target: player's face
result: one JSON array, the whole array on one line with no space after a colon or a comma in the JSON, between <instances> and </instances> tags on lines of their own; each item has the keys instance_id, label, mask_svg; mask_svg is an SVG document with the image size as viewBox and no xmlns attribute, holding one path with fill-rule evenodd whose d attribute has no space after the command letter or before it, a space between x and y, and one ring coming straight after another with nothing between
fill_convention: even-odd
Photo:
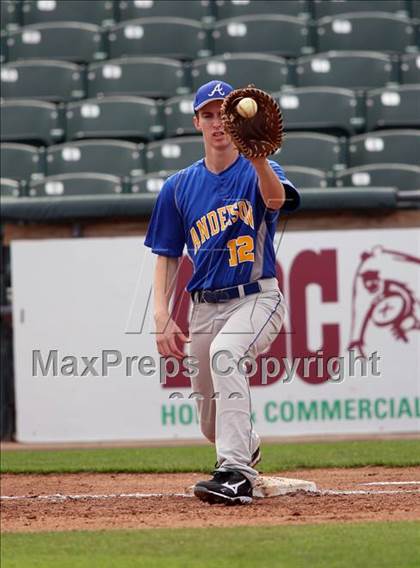
<instances>
[{"instance_id":1,"label":"player's face","mask_svg":"<svg viewBox=\"0 0 420 568\"><path fill-rule=\"evenodd\" d=\"M232 141L224 131L220 113L220 109L222 105L222 101L212 101L199 110L197 116L194 117L194 123L197 130L202 132L205 144L215 149L221 150L230 146Z\"/></svg>"}]
</instances>

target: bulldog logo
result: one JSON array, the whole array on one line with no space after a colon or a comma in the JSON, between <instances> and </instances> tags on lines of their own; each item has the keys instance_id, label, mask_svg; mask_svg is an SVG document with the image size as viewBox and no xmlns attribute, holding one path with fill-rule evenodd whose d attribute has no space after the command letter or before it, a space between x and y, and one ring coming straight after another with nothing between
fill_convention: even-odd
<instances>
[{"instance_id":1,"label":"bulldog logo","mask_svg":"<svg viewBox=\"0 0 420 568\"><path fill-rule=\"evenodd\" d=\"M377 246L370 252L363 252L353 283L351 337L348 349L357 351L361 355L367 358L366 349L366 336L372 326L388 329L396 340L408 343L413 332L420 330L420 299L418 285L420 274L420 258L396 251L390 250Z\"/></svg>"}]
</instances>

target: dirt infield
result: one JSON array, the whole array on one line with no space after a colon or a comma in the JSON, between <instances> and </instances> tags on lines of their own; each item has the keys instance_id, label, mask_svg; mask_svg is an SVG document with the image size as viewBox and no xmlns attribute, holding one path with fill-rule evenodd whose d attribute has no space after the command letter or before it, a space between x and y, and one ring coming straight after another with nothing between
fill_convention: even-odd
<instances>
[{"instance_id":1,"label":"dirt infield","mask_svg":"<svg viewBox=\"0 0 420 568\"><path fill-rule=\"evenodd\" d=\"M311 470L283 472L279 476L306 479L316 482L319 492L312 494L301 493L266 499L255 499L252 505L245 507L210 506L190 497L182 496L188 486L202 478L203 474L124 474L2 475L1 526L3 531L87 530L134 528L231 526L324 523L341 521L420 520L420 467L393 468L365 467L366 468Z\"/></svg>"}]
</instances>

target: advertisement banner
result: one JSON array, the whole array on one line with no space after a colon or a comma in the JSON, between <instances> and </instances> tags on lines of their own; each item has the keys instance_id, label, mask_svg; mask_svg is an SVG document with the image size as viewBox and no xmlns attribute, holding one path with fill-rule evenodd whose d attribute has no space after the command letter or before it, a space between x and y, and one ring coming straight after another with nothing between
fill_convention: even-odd
<instances>
[{"instance_id":1,"label":"advertisement banner","mask_svg":"<svg viewBox=\"0 0 420 568\"><path fill-rule=\"evenodd\" d=\"M12 243L17 441L30 442L202 439L188 373L192 369L161 358L157 352L153 316L153 274L155 258L144 245L144 238L125 237L100 239L20 241ZM261 436L273 436L420 432L420 229L388 229L376 230L289 232L276 234L277 277L287 305L287 317L282 331L275 339L269 351L253 362L246 362L242 372L250 377L254 426ZM181 329L187 330L191 302L184 289L192 271L190 259L185 255L180 266L173 316Z\"/></svg>"}]
</instances>

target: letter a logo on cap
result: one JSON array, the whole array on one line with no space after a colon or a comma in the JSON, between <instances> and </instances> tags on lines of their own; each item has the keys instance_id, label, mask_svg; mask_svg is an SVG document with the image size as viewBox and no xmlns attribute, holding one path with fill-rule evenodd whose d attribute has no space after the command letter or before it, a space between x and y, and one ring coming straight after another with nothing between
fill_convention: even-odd
<instances>
[{"instance_id":1,"label":"letter a logo on cap","mask_svg":"<svg viewBox=\"0 0 420 568\"><path fill-rule=\"evenodd\" d=\"M221 83L217 83L213 89L208 95L208 97L210 97L214 96L215 93L219 93L220 95L225 96L225 91L224 91Z\"/></svg>"},{"instance_id":2,"label":"letter a logo on cap","mask_svg":"<svg viewBox=\"0 0 420 568\"><path fill-rule=\"evenodd\" d=\"M193 106L195 112L210 102L216 100L223 100L233 89L233 87L227 83L217 80L213 80L203 85L197 90L194 101Z\"/></svg>"}]
</instances>

